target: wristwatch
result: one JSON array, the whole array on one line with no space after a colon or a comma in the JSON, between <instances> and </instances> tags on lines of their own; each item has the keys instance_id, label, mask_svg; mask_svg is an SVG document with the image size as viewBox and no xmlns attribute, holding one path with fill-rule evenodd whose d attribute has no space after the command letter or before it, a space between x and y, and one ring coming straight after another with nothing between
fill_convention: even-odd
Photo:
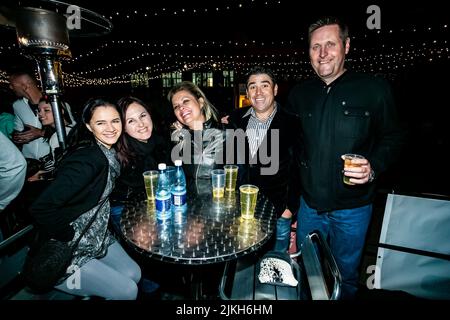
<instances>
[{"instance_id":1,"label":"wristwatch","mask_svg":"<svg viewBox=\"0 0 450 320\"><path fill-rule=\"evenodd\" d=\"M375 179L375 173L373 169L371 169L371 173L370 171L368 182L370 183L374 181Z\"/></svg>"}]
</instances>

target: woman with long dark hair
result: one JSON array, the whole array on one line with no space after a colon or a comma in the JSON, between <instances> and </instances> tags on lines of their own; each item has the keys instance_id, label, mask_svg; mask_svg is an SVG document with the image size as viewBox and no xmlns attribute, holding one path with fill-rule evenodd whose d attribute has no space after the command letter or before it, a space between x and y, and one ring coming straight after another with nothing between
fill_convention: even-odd
<instances>
[{"instance_id":1,"label":"woman with long dark hair","mask_svg":"<svg viewBox=\"0 0 450 320\"><path fill-rule=\"evenodd\" d=\"M124 206L124 202L131 199L136 199L145 198L145 188L143 176L143 172L149 170L156 170L158 162L165 162L169 161L169 157L168 144L155 131L155 126L152 119L149 107L141 100L135 97L127 96L119 99L118 104L123 127L123 132L117 144L117 150L118 158L121 164L121 174L117 181L111 197L111 220L114 231L119 232L120 228L120 220Z\"/></svg>"},{"instance_id":2,"label":"woman with long dark hair","mask_svg":"<svg viewBox=\"0 0 450 320\"><path fill-rule=\"evenodd\" d=\"M41 169L35 174L27 179L29 182L40 180L48 179L53 177L57 155L62 152L59 146L59 142L57 137L56 128L52 107L46 96L44 96L39 100L38 107L38 115L44 131L44 136L43 134L44 141L48 142L50 149L50 153L46 156L41 158ZM66 108L66 104L62 101L62 113L66 134L70 134L69 133L76 123L73 123Z\"/></svg>"},{"instance_id":3,"label":"woman with long dark hair","mask_svg":"<svg viewBox=\"0 0 450 320\"><path fill-rule=\"evenodd\" d=\"M81 123L76 127L70 136L66 153L57 168L55 178L31 206L30 210L42 237L51 238L61 241L71 242L78 238L95 213L95 219L78 243L68 270L75 273L79 271L78 285L74 285L72 275L60 281L56 288L75 295L103 297L109 299L135 299L138 291L137 284L141 277L141 269L127 254L121 246L111 235L107 228L110 212L110 205L107 199L113 188L115 180L121 172L114 147L122 132L122 125L118 109L116 105L104 99L91 99L84 106Z\"/></svg>"},{"instance_id":4,"label":"woman with long dark hair","mask_svg":"<svg viewBox=\"0 0 450 320\"><path fill-rule=\"evenodd\" d=\"M119 99L118 104L119 109L123 126L123 133L117 144L117 150L118 158L122 166L121 174L117 182L112 197L113 202L118 203L129 198L133 197L145 196L145 188L142 173L148 170L157 170L157 164L160 162L166 162L169 160L168 155L168 146L160 135L155 132L155 126L152 119L149 107L141 100L135 97L128 96Z\"/></svg>"}]
</instances>

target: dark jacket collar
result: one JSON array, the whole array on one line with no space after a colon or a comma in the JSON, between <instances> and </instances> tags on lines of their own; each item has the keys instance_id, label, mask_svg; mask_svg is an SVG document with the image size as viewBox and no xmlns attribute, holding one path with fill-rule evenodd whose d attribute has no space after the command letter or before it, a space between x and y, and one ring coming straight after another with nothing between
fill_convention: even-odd
<instances>
[{"instance_id":1,"label":"dark jacket collar","mask_svg":"<svg viewBox=\"0 0 450 320\"><path fill-rule=\"evenodd\" d=\"M331 82L332 83L327 84L318 76L316 74L316 80L320 83L324 85L328 88L329 87L333 87L338 84L342 81L346 79L348 76L352 74L352 73L350 70L346 69L340 76Z\"/></svg>"},{"instance_id":2,"label":"dark jacket collar","mask_svg":"<svg viewBox=\"0 0 450 320\"><path fill-rule=\"evenodd\" d=\"M136 139L128 135L127 137L131 147L136 152L137 156L143 155L152 152L155 147L155 137L153 133L152 134L150 138L149 138L147 142L143 142Z\"/></svg>"}]
</instances>

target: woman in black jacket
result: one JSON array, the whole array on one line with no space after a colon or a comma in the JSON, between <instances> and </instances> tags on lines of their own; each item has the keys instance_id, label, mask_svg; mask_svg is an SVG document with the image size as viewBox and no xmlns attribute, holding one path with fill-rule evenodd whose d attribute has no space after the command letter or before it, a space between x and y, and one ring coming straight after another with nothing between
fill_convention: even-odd
<instances>
[{"instance_id":1,"label":"woman in black jacket","mask_svg":"<svg viewBox=\"0 0 450 320\"><path fill-rule=\"evenodd\" d=\"M145 199L145 187L143 177L143 172L149 170L157 170L157 164L160 162L165 162L169 161L169 156L168 145L162 137L156 134L149 107L144 102L137 98L129 96L119 99L118 104L124 131L117 144L117 150L118 158L121 164L121 174L117 181L111 197L111 216L113 225L116 231L119 226L120 217L123 209L123 202L129 199Z\"/></svg>"},{"instance_id":2,"label":"woman in black jacket","mask_svg":"<svg viewBox=\"0 0 450 320\"><path fill-rule=\"evenodd\" d=\"M142 275L139 267L113 238L107 228L110 211L110 203L106 199L112 191L115 179L121 173L114 146L122 132L122 125L117 106L103 99L90 99L83 108L82 121L74 130L69 140L67 152L57 169L55 178L32 205L30 210L40 231L41 236L67 242L75 241L93 216L97 214L94 221L82 237L75 250L71 264L68 269L71 274L55 288L72 294L86 296L98 296L110 299L135 299L137 295L137 283Z\"/></svg>"}]
</instances>

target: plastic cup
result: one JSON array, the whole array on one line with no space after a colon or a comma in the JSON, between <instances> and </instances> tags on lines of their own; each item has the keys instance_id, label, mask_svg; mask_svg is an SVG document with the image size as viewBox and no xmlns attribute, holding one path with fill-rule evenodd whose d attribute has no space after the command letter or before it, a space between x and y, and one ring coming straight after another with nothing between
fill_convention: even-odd
<instances>
[{"instance_id":1,"label":"plastic cup","mask_svg":"<svg viewBox=\"0 0 450 320\"><path fill-rule=\"evenodd\" d=\"M362 165L360 164L352 163L352 160L355 159L363 159L366 157L356 154L345 154L340 157L344 160L344 168L356 167L360 167ZM343 177L343 182L348 185L355 185L354 183L350 182L350 178L352 177L349 177L344 174Z\"/></svg>"},{"instance_id":2,"label":"plastic cup","mask_svg":"<svg viewBox=\"0 0 450 320\"><path fill-rule=\"evenodd\" d=\"M211 171L211 178L213 197L216 198L221 198L224 196L225 188L225 171L221 169L216 169Z\"/></svg>"},{"instance_id":3,"label":"plastic cup","mask_svg":"<svg viewBox=\"0 0 450 320\"><path fill-rule=\"evenodd\" d=\"M151 170L149 171L145 171L143 174L146 192L147 196L147 200L151 201L155 201L155 196L158 182L158 178L159 172L156 170Z\"/></svg>"},{"instance_id":4,"label":"plastic cup","mask_svg":"<svg viewBox=\"0 0 450 320\"><path fill-rule=\"evenodd\" d=\"M254 216L259 188L258 187L254 185L246 184L239 187L240 193L241 215L242 219L252 219Z\"/></svg>"},{"instance_id":5,"label":"plastic cup","mask_svg":"<svg viewBox=\"0 0 450 320\"><path fill-rule=\"evenodd\" d=\"M236 188L236 183L238 170L238 166L236 165L226 165L224 166L225 176L225 187L226 191L234 191Z\"/></svg>"}]
</instances>

